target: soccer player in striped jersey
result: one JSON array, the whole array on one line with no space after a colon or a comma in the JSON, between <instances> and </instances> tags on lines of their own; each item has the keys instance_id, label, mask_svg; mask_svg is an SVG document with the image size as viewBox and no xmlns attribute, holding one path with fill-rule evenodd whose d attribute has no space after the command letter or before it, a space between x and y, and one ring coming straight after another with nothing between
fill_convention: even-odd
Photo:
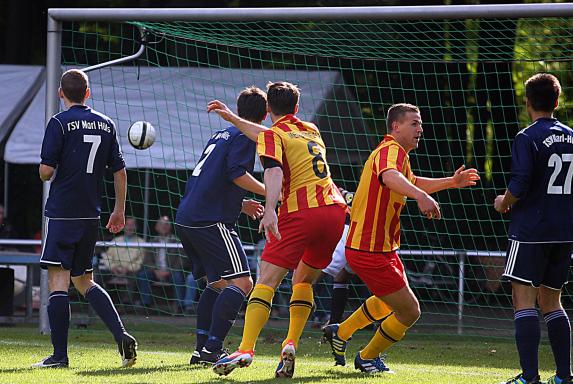
<instances>
[{"instance_id":1,"label":"soccer player in striped jersey","mask_svg":"<svg viewBox=\"0 0 573 384\"><path fill-rule=\"evenodd\" d=\"M397 254L400 243L400 223L399 218L407 197L415 199L421 212L429 219L441 217L439 205L429 194L448 188L459 188L475 185L479 177L475 169L458 168L452 177L440 178L430 178L416 177L410 168L409 153L417 148L423 132L420 111L416 106L409 104L395 104L388 110L387 123L389 133L370 155L365 164L353 202L349 232L346 243L346 259L351 268L362 280L373 294L344 323L328 325L324 330L325 336L330 343L337 365L344 365L347 342L355 331L384 318L372 339L355 357L355 368L370 373L390 371L378 356L404 337L406 331L416 322L420 315L418 300L408 285L403 265Z\"/></svg>"},{"instance_id":2,"label":"soccer player in striped jersey","mask_svg":"<svg viewBox=\"0 0 573 384\"><path fill-rule=\"evenodd\" d=\"M264 168L264 180L267 192L264 215L258 230L265 232L267 242L261 258L260 276L248 302L242 341L237 351L214 365L214 372L227 375L236 367L246 367L252 362L256 340L268 319L275 290L289 270L294 270L292 281L292 294L290 302L290 320L288 333L282 344L281 358L275 373L275 377L292 377L294 372L295 355L302 332L313 307L313 281L330 262L333 251L342 234L346 211L346 204L331 178L329 168L326 162L325 147L318 129L314 124L302 121L296 117L300 92L295 85L285 82L268 84L267 96L268 108L273 124L270 129L241 119L235 115L220 101L211 101L208 106L208 111L214 111L243 131L250 138L258 143L258 153ZM283 196L277 219L276 208L281 192Z\"/></svg>"},{"instance_id":3,"label":"soccer player in striped jersey","mask_svg":"<svg viewBox=\"0 0 573 384\"><path fill-rule=\"evenodd\" d=\"M197 308L196 347L189 364L204 363L213 363L227 354L223 350L223 342L232 326L246 296L251 291L253 284L246 255L235 228L239 215L243 212L254 218L262 216L263 206L254 200L243 200L248 191L264 196L265 192L264 185L252 176L257 146L235 127L231 126L214 133L206 145L202 155L187 182L185 192L177 211L176 222L177 233L191 262L195 279L206 278L208 285L201 295ZM237 102L238 114L248 121L259 123L266 119L266 94L260 88L248 87L240 93Z\"/></svg>"},{"instance_id":4,"label":"soccer player in striped jersey","mask_svg":"<svg viewBox=\"0 0 573 384\"><path fill-rule=\"evenodd\" d=\"M573 201L572 192L573 158L573 130L553 117L561 90L559 80L551 74L537 74L525 81L526 105L527 111L533 123L515 136L512 152L511 177L506 192L495 199L494 207L500 214L512 210L512 217L509 229L509 240L504 278L511 281L514 310L515 338L522 371L518 376L508 381L508 384L529 384L540 383L538 368L538 349L540 341L540 325L536 303L538 303L546 324L556 366L556 374L549 379L548 384L571 383L571 331L569 319L561 303L561 290L568 280L573 246Z\"/></svg>"},{"instance_id":5,"label":"soccer player in striped jersey","mask_svg":"<svg viewBox=\"0 0 573 384\"><path fill-rule=\"evenodd\" d=\"M107 292L93 281L92 263L99 223L103 182L106 167L113 172L115 193L115 205L106 227L112 234L121 231L125 224L126 172L114 122L108 117L89 108L85 103L90 94L89 82L86 74L79 70L71 69L62 74L58 96L63 99L67 110L53 116L48 123L42 145L39 174L42 181L53 179L45 209L45 237L40 261L41 267L48 270L50 296L47 308L54 351L52 355L32 366L38 368L68 367L67 347L70 312L68 292L70 277L75 287L87 300L112 333L119 349L124 367L134 365L136 358L136 340L126 332L122 322Z\"/></svg>"}]
</instances>

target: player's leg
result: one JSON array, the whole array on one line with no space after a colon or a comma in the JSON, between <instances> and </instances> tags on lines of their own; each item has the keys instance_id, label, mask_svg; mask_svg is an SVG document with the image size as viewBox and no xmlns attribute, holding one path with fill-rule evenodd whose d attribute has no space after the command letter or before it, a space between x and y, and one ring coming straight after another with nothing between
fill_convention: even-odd
<instances>
[{"instance_id":1,"label":"player's leg","mask_svg":"<svg viewBox=\"0 0 573 384\"><path fill-rule=\"evenodd\" d=\"M48 288L50 293L47 310L51 333L51 339L53 347L53 354L40 362L33 365L34 368L68 367L67 347L70 316L69 298L68 294L71 264L77 233L73 227L69 228L66 222L62 220L51 220L47 218L45 223L44 244L40 261L42 269L48 269Z\"/></svg>"},{"instance_id":2,"label":"player's leg","mask_svg":"<svg viewBox=\"0 0 573 384\"><path fill-rule=\"evenodd\" d=\"M69 286L70 272L58 266L50 266L48 269L48 284L50 292L47 309L51 333L50 335L53 348L53 354L42 361L33 365L33 367L40 368L59 368L68 366L68 357L67 353L68 335L70 319L70 312L68 290Z\"/></svg>"},{"instance_id":3,"label":"player's leg","mask_svg":"<svg viewBox=\"0 0 573 384\"><path fill-rule=\"evenodd\" d=\"M307 240L305 251L301 258L293 275L292 284L292 293L289 308L289 327L287 335L282 344L281 361L276 371L275 377L292 377L294 373L294 359L296 350L305 325L312 310L314 298L312 283L332 261L332 255L342 235L346 215L345 210L336 205L332 205L304 210L296 213L303 221L298 229Z\"/></svg>"},{"instance_id":4,"label":"player's leg","mask_svg":"<svg viewBox=\"0 0 573 384\"><path fill-rule=\"evenodd\" d=\"M351 276L351 274L343 267L338 274L334 277L333 286L333 290L331 304L331 310L329 324L338 324L342 322L349 295L349 286L348 282Z\"/></svg>"},{"instance_id":5,"label":"player's leg","mask_svg":"<svg viewBox=\"0 0 573 384\"><path fill-rule=\"evenodd\" d=\"M201 352L201 362L207 362L214 363L222 357L223 343L232 326L243 303L246 297L253 287L253 283L249 273L247 260L245 256L246 275L227 280L221 280L212 284L222 290L214 305L211 325L209 331L209 336L204 347Z\"/></svg>"},{"instance_id":6,"label":"player's leg","mask_svg":"<svg viewBox=\"0 0 573 384\"><path fill-rule=\"evenodd\" d=\"M568 280L571 261L571 245L567 244L553 244L547 246L545 252L546 256L549 260L543 280L539 290L538 302L547 327L549 340L551 345L556 367L556 374L549 379L548 383L552 384L571 383L571 328L569 319L562 306L561 299L561 290L563 286Z\"/></svg>"},{"instance_id":7,"label":"player's leg","mask_svg":"<svg viewBox=\"0 0 573 384\"><path fill-rule=\"evenodd\" d=\"M539 382L538 365L538 351L541 333L538 313L536 306L538 291L547 262L543 254L543 245L522 243L510 240L508 246L506 264L503 277L511 281L512 289L512 298L514 310L515 339L522 372L513 382L519 383L524 382Z\"/></svg>"},{"instance_id":8,"label":"player's leg","mask_svg":"<svg viewBox=\"0 0 573 384\"><path fill-rule=\"evenodd\" d=\"M213 363L220 359L224 340L233 324L246 296L251 291L253 284L251 277L247 258L239 238L234 228L223 224L218 224L219 234L225 242L228 263L228 267L223 269L217 274L222 279L211 284L221 290L221 292L213 306L213 315L208 339L203 350L209 353L210 359L206 360Z\"/></svg>"},{"instance_id":9,"label":"player's leg","mask_svg":"<svg viewBox=\"0 0 573 384\"><path fill-rule=\"evenodd\" d=\"M196 311L197 315L196 328L196 345L190 360L190 364L198 364L200 359L200 352L204 346L207 340L212 319L213 306L217 298L220 293L220 289L211 286L207 284L198 301ZM192 265L192 275L196 281L201 281L201 279L206 279L206 273L203 265L203 261L199 254L199 250L195 248L202 240L202 231L197 228L191 228L179 225L175 225L176 232L182 243L184 250Z\"/></svg>"},{"instance_id":10,"label":"player's leg","mask_svg":"<svg viewBox=\"0 0 573 384\"><path fill-rule=\"evenodd\" d=\"M276 289L288 271L288 269L273 264L262 259L259 267L260 273L259 278L256 285L250 295L245 315L245 320L242 340L237 351L226 357L221 359L214 364L213 368L214 372L220 375L227 375L238 367L246 367L250 365L253 359L255 345L259 335L269 318L272 305L272 300Z\"/></svg>"},{"instance_id":11,"label":"player's leg","mask_svg":"<svg viewBox=\"0 0 573 384\"><path fill-rule=\"evenodd\" d=\"M83 234L75 249L71 272L71 278L73 283L76 288L86 299L112 334L118 346L119 352L122 358L122 366L127 367L135 364L137 343L134 337L128 334L125 329L122 321L108 293L98 284L93 281L93 270L92 261L97 235L99 220L83 220L81 224L83 228Z\"/></svg>"}]
</instances>

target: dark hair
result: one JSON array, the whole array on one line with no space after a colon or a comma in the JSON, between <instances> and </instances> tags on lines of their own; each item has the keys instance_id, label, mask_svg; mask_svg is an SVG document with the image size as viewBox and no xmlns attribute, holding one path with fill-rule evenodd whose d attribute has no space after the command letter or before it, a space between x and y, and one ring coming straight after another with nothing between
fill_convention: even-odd
<instances>
[{"instance_id":1,"label":"dark hair","mask_svg":"<svg viewBox=\"0 0 573 384\"><path fill-rule=\"evenodd\" d=\"M300 95L300 89L295 85L288 82L279 82L271 83L269 82L267 86L267 98L270 111L275 115L282 116L289 114L294 114Z\"/></svg>"},{"instance_id":2,"label":"dark hair","mask_svg":"<svg viewBox=\"0 0 573 384\"><path fill-rule=\"evenodd\" d=\"M267 112L267 100L265 92L255 86L251 86L244 89L239 95L237 101L237 107L238 115L242 118L259 124L264 119Z\"/></svg>"},{"instance_id":3,"label":"dark hair","mask_svg":"<svg viewBox=\"0 0 573 384\"><path fill-rule=\"evenodd\" d=\"M77 69L70 69L63 74L61 78L60 85L61 88L65 97L74 103L84 103L86 95L89 85L88 76L84 72Z\"/></svg>"},{"instance_id":4,"label":"dark hair","mask_svg":"<svg viewBox=\"0 0 573 384\"><path fill-rule=\"evenodd\" d=\"M558 98L561 92L561 86L558 79L553 75L546 73L539 73L529 78L525 83L525 90L526 98L534 111L552 112L555 110Z\"/></svg>"},{"instance_id":5,"label":"dark hair","mask_svg":"<svg viewBox=\"0 0 573 384\"><path fill-rule=\"evenodd\" d=\"M391 106L388 111L387 115L387 119L386 123L388 132L391 132L392 128L392 123L396 121L401 120L404 115L409 112L420 113L420 111L418 107L414 105L406 103L399 103Z\"/></svg>"}]
</instances>

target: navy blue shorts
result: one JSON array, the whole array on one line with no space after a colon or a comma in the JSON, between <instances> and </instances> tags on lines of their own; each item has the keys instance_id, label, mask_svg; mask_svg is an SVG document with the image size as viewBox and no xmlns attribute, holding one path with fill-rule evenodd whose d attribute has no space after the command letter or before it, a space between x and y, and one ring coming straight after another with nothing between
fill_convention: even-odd
<instances>
[{"instance_id":1,"label":"navy blue shorts","mask_svg":"<svg viewBox=\"0 0 573 384\"><path fill-rule=\"evenodd\" d=\"M64 219L54 219L46 218L45 233L45 241L40 261L41 267L45 269L49 266L60 266L65 269L71 271L71 276L80 276L88 272L93 272L93 267L92 262L94 254L95 245L97 238L99 223L99 219L83 219L79 220L73 219L68 220Z\"/></svg>"},{"instance_id":2,"label":"navy blue shorts","mask_svg":"<svg viewBox=\"0 0 573 384\"><path fill-rule=\"evenodd\" d=\"M505 270L503 274L503 279L529 284L535 287L542 285L548 288L559 290L568 282L573 247L573 243L525 243L513 240L509 240Z\"/></svg>"},{"instance_id":3,"label":"navy blue shorts","mask_svg":"<svg viewBox=\"0 0 573 384\"><path fill-rule=\"evenodd\" d=\"M218 223L213 225L198 227L185 226L178 224L175 226L177 234L183 245L184 249L192 264L192 274L196 280L207 277L208 282L214 282L223 279L227 280L250 275L250 272L246 255L241 242L233 226Z\"/></svg>"}]
</instances>

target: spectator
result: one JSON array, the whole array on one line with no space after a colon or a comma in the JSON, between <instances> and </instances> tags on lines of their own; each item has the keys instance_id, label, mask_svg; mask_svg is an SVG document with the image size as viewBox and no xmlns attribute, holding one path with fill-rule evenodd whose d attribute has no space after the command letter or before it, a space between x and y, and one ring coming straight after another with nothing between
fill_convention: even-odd
<instances>
[{"instance_id":1,"label":"spectator","mask_svg":"<svg viewBox=\"0 0 573 384\"><path fill-rule=\"evenodd\" d=\"M110 246L107 251L107 269L113 274L115 278L127 277L135 274L140 270L144 259L145 251L143 248L135 247ZM144 240L136 235L136 221L134 217L126 217L123 236L116 236L113 240L117 245L121 245L129 243L137 243L144 242Z\"/></svg>"},{"instance_id":2,"label":"spectator","mask_svg":"<svg viewBox=\"0 0 573 384\"><path fill-rule=\"evenodd\" d=\"M148 253L142 269L137 275L137 285L140 296L141 305L148 307L152 305L151 282L168 282L172 284L177 302L177 311L182 312L186 309L184 301L186 294L186 287L184 272L183 257L179 249L173 248L157 248ZM172 231L172 226L168 216L161 216L155 224L157 235L151 239L151 242L162 243L179 243ZM188 279L193 282L193 287L187 287L191 291L189 295L194 296L195 288L194 279Z\"/></svg>"}]
</instances>

